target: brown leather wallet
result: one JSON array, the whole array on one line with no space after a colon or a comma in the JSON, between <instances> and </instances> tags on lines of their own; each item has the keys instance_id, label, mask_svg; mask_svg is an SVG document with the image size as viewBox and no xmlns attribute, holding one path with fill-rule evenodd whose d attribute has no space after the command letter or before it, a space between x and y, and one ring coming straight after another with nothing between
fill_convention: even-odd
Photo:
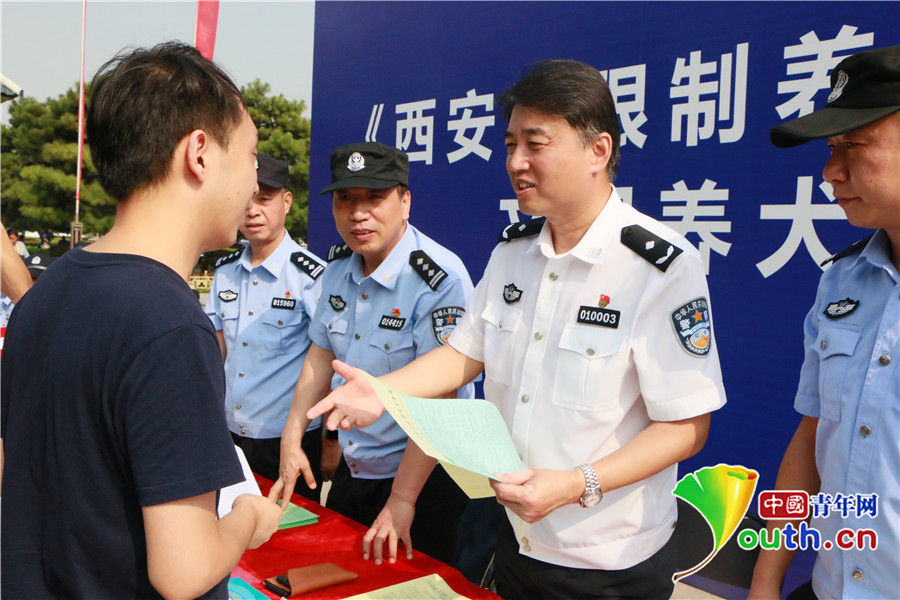
<instances>
[{"instance_id":1,"label":"brown leather wallet","mask_svg":"<svg viewBox=\"0 0 900 600\"><path fill-rule=\"evenodd\" d=\"M264 580L264 586L269 590L284 597L291 597L301 594L356 580L358 575L333 563L321 563L312 565L290 569L286 574Z\"/></svg>"}]
</instances>

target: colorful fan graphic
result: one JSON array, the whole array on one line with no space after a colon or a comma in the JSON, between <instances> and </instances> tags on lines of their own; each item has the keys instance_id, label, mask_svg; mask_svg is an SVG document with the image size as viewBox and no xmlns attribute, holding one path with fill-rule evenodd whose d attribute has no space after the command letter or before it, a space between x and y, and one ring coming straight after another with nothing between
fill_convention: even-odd
<instances>
[{"instance_id":1,"label":"colorful fan graphic","mask_svg":"<svg viewBox=\"0 0 900 600\"><path fill-rule=\"evenodd\" d=\"M691 568L673 575L673 580L676 581L699 570L709 563L736 531L748 509L753 497L758 479L758 472L741 466L720 464L713 467L706 467L685 476L677 484L672 493L693 506L707 522L713 534L715 543L713 550L703 561Z\"/></svg>"}]
</instances>

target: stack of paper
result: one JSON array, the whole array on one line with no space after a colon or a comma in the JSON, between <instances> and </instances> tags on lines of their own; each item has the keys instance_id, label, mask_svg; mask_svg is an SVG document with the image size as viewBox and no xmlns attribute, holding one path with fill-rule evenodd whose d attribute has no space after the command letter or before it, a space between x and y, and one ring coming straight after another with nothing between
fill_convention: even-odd
<instances>
[{"instance_id":1,"label":"stack of paper","mask_svg":"<svg viewBox=\"0 0 900 600\"><path fill-rule=\"evenodd\" d=\"M290 502L288 506L284 511L278 527L279 530L305 525L313 524L318 522L318 516L310 511Z\"/></svg>"}]
</instances>

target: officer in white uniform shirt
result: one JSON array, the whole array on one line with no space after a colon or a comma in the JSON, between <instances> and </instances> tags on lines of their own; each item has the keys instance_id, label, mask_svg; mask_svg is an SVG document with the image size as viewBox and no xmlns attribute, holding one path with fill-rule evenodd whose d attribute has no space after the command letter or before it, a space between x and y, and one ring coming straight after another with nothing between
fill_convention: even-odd
<instances>
[{"instance_id":1,"label":"officer in white uniform shirt","mask_svg":"<svg viewBox=\"0 0 900 600\"><path fill-rule=\"evenodd\" d=\"M295 386L310 343L308 330L320 293L324 262L292 240L285 228L285 220L292 203L292 194L288 188L289 164L259 153L257 174L259 190L245 214L240 230L249 242L247 246L219 260L205 310L216 328L225 363L226 381L226 416L234 441L244 451L252 470L274 481L278 478L281 433L287 419ZM319 500L321 480L320 460L322 451L321 420L313 420L303 437L304 448L313 462L314 486L300 485L297 492L315 501Z\"/></svg>"},{"instance_id":2,"label":"officer in white uniform shirt","mask_svg":"<svg viewBox=\"0 0 900 600\"><path fill-rule=\"evenodd\" d=\"M296 388L293 408L282 439L281 482L287 495L305 464L296 435L305 426L307 409L344 381L330 366L335 357L376 375L383 375L444 344L463 314L474 287L460 259L408 223L411 195L408 188L409 160L404 151L373 142L341 146L331 153L332 183L321 192L331 195L336 228L346 243L330 248L322 285L322 295L310 328L311 348ZM405 514L413 508L391 496L392 483L407 446L408 437L390 415L385 414L369 429L340 432L339 441L344 454L336 470L326 506L367 526L371 525L386 504L400 504ZM439 466L435 468L415 507L414 529L419 550L447 562L454 562L458 517L466 505L466 497ZM473 397L473 386L462 384L447 392L449 396Z\"/></svg>"},{"instance_id":3,"label":"officer in white uniform shirt","mask_svg":"<svg viewBox=\"0 0 900 600\"><path fill-rule=\"evenodd\" d=\"M509 518L499 537L495 566L497 591L505 598L670 598L676 569L674 547L676 463L696 453L705 444L711 413L725 402L704 268L697 251L675 232L623 203L611 185L619 158L619 129L613 100L606 82L594 67L574 61L548 61L540 64L498 99L507 112L507 168L522 213L544 217L506 227L463 320L446 345L382 379L409 395L435 397L460 381L469 381L484 367L486 398L499 407L527 470L504 474L492 485ZM367 426L380 403L353 368L335 365L350 382L310 411L310 417L331 410L328 426ZM421 476L412 464L394 486L414 488ZM388 531L378 537L390 542Z\"/></svg>"}]
</instances>

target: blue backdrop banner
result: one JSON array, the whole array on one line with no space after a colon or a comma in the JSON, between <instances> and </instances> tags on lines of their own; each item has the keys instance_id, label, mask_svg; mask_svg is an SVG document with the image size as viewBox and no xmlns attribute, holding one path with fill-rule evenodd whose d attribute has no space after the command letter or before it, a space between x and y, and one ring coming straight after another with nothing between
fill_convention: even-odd
<instances>
[{"instance_id":1,"label":"blue backdrop banner","mask_svg":"<svg viewBox=\"0 0 900 600\"><path fill-rule=\"evenodd\" d=\"M622 128L622 161L615 184L621 196L643 212L668 224L698 247L706 265L728 404L714 415L707 447L682 468L682 473L720 462L743 465L762 474L757 490L772 489L782 454L800 418L792 407L802 355L802 322L813 300L822 260L870 233L848 226L821 175L829 151L824 140L791 149L775 149L768 140L769 128L823 106L828 93L830 72L841 59L863 49L900 44L900 2L319 2L316 6L309 246L322 257L338 239L331 214L329 197L318 194L330 181L329 154L339 144L375 140L407 150L411 161L412 223L462 257L477 282L503 225L521 219L505 168L504 119L493 98L518 79L528 64L553 57L585 61L603 72L613 91Z\"/></svg>"}]
</instances>

